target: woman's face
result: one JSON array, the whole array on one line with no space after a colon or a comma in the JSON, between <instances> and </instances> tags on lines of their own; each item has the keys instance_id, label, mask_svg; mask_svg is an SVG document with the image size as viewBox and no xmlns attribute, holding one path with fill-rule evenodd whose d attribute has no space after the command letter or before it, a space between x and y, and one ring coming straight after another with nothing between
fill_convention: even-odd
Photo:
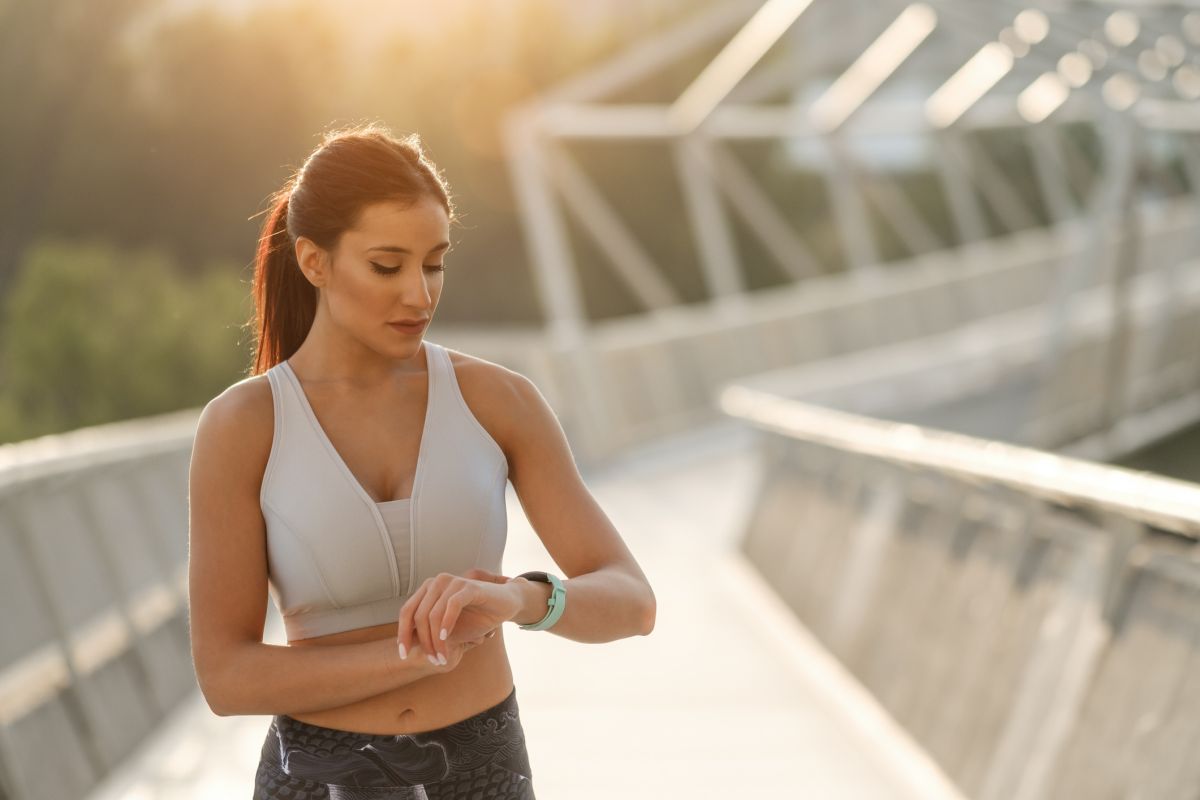
<instances>
[{"instance_id":1,"label":"woman's face","mask_svg":"<svg viewBox=\"0 0 1200 800\"><path fill-rule=\"evenodd\" d=\"M449 243L449 221L445 209L433 197L423 197L411 205L389 202L368 206L363 211L356 227L345 232L332 256L333 269L322 273L321 293L331 319L366 345L381 353L407 356L415 352L438 304L443 285L443 262ZM419 327L407 330L388 324L405 320L419 320L425 323Z\"/></svg>"}]
</instances>

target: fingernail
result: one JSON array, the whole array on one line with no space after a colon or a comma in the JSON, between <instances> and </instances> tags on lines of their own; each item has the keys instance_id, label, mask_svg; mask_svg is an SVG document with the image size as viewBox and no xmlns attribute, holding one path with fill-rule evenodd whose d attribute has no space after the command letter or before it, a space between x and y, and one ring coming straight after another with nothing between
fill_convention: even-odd
<instances>
[{"instance_id":1,"label":"fingernail","mask_svg":"<svg viewBox=\"0 0 1200 800\"><path fill-rule=\"evenodd\" d=\"M447 639L447 631L444 627L440 631L440 639L444 641L445 640Z\"/></svg>"},{"instance_id":2,"label":"fingernail","mask_svg":"<svg viewBox=\"0 0 1200 800\"><path fill-rule=\"evenodd\" d=\"M440 665L439 661L435 658L433 654L428 654L427 657L431 663L431 664L435 665Z\"/></svg>"},{"instance_id":3,"label":"fingernail","mask_svg":"<svg viewBox=\"0 0 1200 800\"><path fill-rule=\"evenodd\" d=\"M440 665L446 665L448 662L444 654L438 654L439 661Z\"/></svg>"},{"instance_id":4,"label":"fingernail","mask_svg":"<svg viewBox=\"0 0 1200 800\"><path fill-rule=\"evenodd\" d=\"M406 649L403 643L398 643L398 651L401 659L406 659L407 657Z\"/></svg>"}]
</instances>

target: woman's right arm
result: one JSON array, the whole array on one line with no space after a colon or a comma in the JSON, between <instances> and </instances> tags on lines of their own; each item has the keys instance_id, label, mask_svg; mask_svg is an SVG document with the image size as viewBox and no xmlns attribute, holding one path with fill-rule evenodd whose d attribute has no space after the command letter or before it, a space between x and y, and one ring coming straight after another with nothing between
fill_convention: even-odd
<instances>
[{"instance_id":1,"label":"woman's right arm","mask_svg":"<svg viewBox=\"0 0 1200 800\"><path fill-rule=\"evenodd\" d=\"M259 503L259 491L273 436L273 405L266 377L236 383L206 405L199 419L189 467L189 606L192 657L199 687L210 708L218 715L298 714L338 707L364 699L444 670L415 650L401 660L394 639L351 644L296 648L263 643L268 592L265 524Z\"/></svg>"}]
</instances>

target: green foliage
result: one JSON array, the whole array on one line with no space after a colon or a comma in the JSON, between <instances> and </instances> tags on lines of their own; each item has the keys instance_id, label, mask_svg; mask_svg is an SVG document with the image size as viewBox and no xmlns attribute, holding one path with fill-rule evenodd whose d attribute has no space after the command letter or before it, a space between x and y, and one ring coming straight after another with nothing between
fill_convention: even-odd
<instances>
[{"instance_id":1,"label":"green foliage","mask_svg":"<svg viewBox=\"0 0 1200 800\"><path fill-rule=\"evenodd\" d=\"M45 239L29 249L13 289L4 299L3 327L0 331L0 440L12 441L93 424L159 413L201 405L243 375L248 361L248 335L240 326L250 313L248 288L229 263L211 263L195 277L184 276L170 257L151 247L128 253L106 243L75 244Z\"/></svg>"}]
</instances>

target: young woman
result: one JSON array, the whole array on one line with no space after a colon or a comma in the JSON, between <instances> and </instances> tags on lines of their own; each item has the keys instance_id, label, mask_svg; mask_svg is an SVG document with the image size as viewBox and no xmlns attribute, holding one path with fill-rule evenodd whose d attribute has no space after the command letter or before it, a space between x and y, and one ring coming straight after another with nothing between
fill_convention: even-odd
<instances>
[{"instance_id":1,"label":"young woman","mask_svg":"<svg viewBox=\"0 0 1200 800\"><path fill-rule=\"evenodd\" d=\"M258 248L254 280L256 353L251 374L208 402L199 418L190 467L190 617L193 659L201 692L217 715L273 715L261 752L254 798L533 798L532 778L501 624L508 621L582 642L604 642L652 631L656 607L653 589L623 541L583 483L558 421L536 386L521 374L423 338L452 268L445 262L454 210L445 181L414 134L399 139L377 124L330 132L273 199ZM568 578L533 572L512 579L499 574L506 534L505 488L510 480L536 533ZM284 618L288 647L262 643L268 593Z\"/></svg>"}]
</instances>

